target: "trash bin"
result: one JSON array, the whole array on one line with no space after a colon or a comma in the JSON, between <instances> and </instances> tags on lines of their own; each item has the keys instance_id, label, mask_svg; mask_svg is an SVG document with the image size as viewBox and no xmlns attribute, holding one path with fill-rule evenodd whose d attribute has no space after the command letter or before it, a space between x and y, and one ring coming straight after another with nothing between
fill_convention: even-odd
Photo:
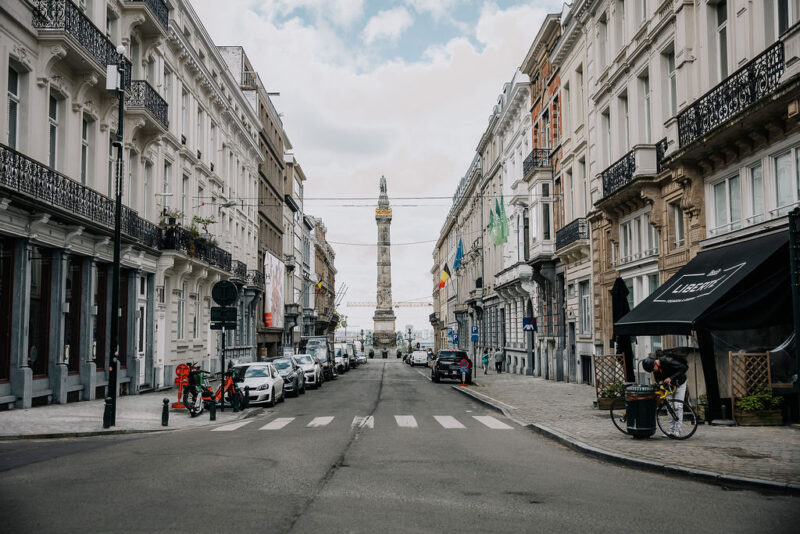
<instances>
[{"instance_id":1,"label":"trash bin","mask_svg":"<svg viewBox=\"0 0 800 534\"><path fill-rule=\"evenodd\" d=\"M369 352L369 358L372 359L373 359L375 354L373 349L370 349Z\"/></svg>"},{"instance_id":2,"label":"trash bin","mask_svg":"<svg viewBox=\"0 0 800 534\"><path fill-rule=\"evenodd\" d=\"M636 439L647 438L653 435L656 431L655 410L656 403L654 390L651 386L643 385L634 385L627 388L625 397L626 401L626 420L628 433Z\"/></svg>"}]
</instances>

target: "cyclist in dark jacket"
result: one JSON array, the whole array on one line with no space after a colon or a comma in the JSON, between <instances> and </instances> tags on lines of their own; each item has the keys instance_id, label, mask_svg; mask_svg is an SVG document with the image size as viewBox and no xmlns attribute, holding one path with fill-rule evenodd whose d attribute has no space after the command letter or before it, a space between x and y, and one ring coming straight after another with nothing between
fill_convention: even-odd
<instances>
[{"instance_id":1,"label":"cyclist in dark jacket","mask_svg":"<svg viewBox=\"0 0 800 534\"><path fill-rule=\"evenodd\" d=\"M688 370L688 365L686 361L681 358L664 354L660 354L656 358L648 357L642 361L642 366L645 371L652 372L654 377L659 384L663 383L677 387L671 397L672 399L684 401L686 392L686 373ZM682 425L683 402L676 403L674 407L677 418L670 422L670 434L680 434Z\"/></svg>"}]
</instances>

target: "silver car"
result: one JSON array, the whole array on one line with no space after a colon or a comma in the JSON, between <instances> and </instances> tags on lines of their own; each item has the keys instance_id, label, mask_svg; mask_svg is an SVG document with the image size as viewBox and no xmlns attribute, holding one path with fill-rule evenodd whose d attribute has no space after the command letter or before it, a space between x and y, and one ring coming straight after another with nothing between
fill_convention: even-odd
<instances>
[{"instance_id":1,"label":"silver car","mask_svg":"<svg viewBox=\"0 0 800 534\"><path fill-rule=\"evenodd\" d=\"M321 386L323 378L323 373L322 368L318 361L312 356L308 354L298 354L291 357L295 363L302 371L305 377L305 383L307 387L317 388Z\"/></svg>"}]
</instances>

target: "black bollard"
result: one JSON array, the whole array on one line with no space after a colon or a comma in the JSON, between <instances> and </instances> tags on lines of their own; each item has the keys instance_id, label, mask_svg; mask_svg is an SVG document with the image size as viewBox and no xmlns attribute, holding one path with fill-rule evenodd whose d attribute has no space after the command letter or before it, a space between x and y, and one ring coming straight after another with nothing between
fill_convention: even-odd
<instances>
[{"instance_id":1,"label":"black bollard","mask_svg":"<svg viewBox=\"0 0 800 534\"><path fill-rule=\"evenodd\" d=\"M238 395L234 392L231 397L231 402L234 414L235 413L239 411L240 411L240 396Z\"/></svg>"},{"instance_id":2,"label":"black bollard","mask_svg":"<svg viewBox=\"0 0 800 534\"><path fill-rule=\"evenodd\" d=\"M105 400L103 418L103 428L109 428L114 425L112 421L113 415L113 408L112 401L111 397L106 397Z\"/></svg>"},{"instance_id":3,"label":"black bollard","mask_svg":"<svg viewBox=\"0 0 800 534\"><path fill-rule=\"evenodd\" d=\"M244 400L244 404L243 408L249 408L249 396L250 388L249 386L245 386L244 390L245 392L243 402Z\"/></svg>"},{"instance_id":4,"label":"black bollard","mask_svg":"<svg viewBox=\"0 0 800 534\"><path fill-rule=\"evenodd\" d=\"M164 427L168 426L169 418L169 399L164 397L163 401L162 414L162 423L161 423Z\"/></svg>"},{"instance_id":5,"label":"black bollard","mask_svg":"<svg viewBox=\"0 0 800 534\"><path fill-rule=\"evenodd\" d=\"M212 400L209 405L209 409L210 421L216 421L216 402Z\"/></svg>"}]
</instances>

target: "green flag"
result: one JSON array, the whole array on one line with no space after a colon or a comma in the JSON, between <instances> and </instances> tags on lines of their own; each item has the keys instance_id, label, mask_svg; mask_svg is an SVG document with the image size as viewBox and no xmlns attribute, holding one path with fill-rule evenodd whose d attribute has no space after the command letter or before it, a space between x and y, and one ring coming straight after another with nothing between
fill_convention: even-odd
<instances>
[{"instance_id":1,"label":"green flag","mask_svg":"<svg viewBox=\"0 0 800 534\"><path fill-rule=\"evenodd\" d=\"M502 240L503 242L507 242L509 234L508 224L508 220L505 209L503 197L501 193L500 203L501 213L501 218Z\"/></svg>"}]
</instances>

